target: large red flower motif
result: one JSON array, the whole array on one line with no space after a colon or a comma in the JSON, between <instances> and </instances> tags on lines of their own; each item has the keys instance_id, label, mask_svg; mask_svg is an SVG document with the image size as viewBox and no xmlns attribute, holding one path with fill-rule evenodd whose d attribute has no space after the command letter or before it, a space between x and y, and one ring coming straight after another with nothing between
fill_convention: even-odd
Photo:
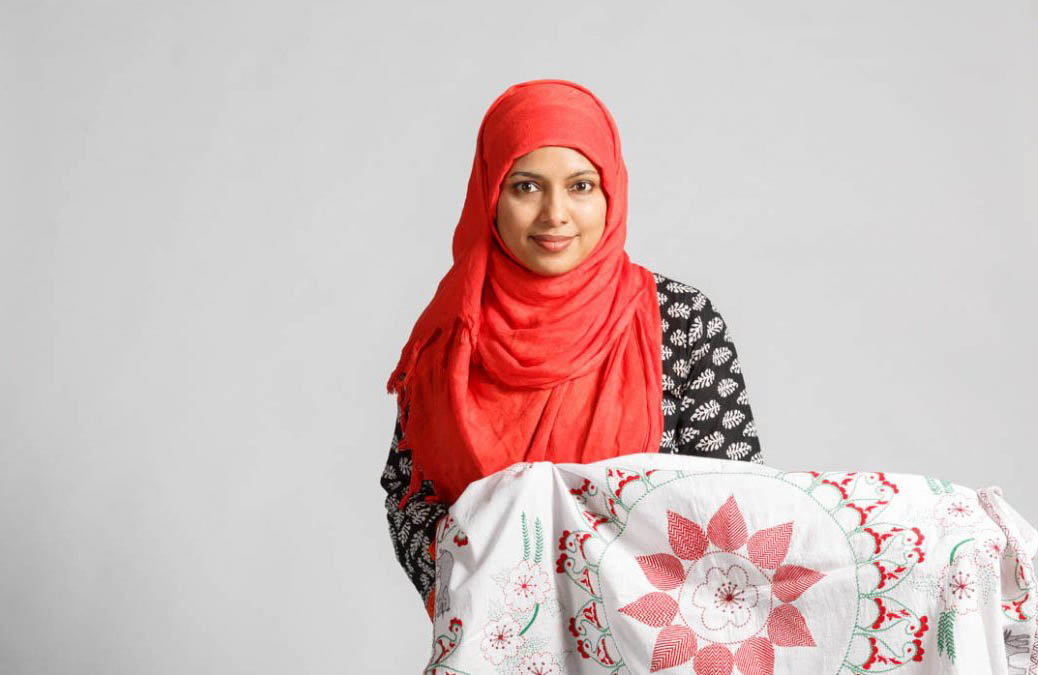
<instances>
[{"instance_id":1,"label":"large red flower motif","mask_svg":"<svg viewBox=\"0 0 1038 675\"><path fill-rule=\"evenodd\" d=\"M793 521L750 533L733 495L712 515L705 532L699 524L672 511L667 512L668 537L671 551L635 557L649 583L656 589L617 610L646 625L659 629L651 657L650 673L692 661L696 675L730 675L735 667L744 675L773 675L776 647L811 647L816 646L804 616L792 603L825 575L801 565L783 564L793 535Z\"/></svg>"}]
</instances>

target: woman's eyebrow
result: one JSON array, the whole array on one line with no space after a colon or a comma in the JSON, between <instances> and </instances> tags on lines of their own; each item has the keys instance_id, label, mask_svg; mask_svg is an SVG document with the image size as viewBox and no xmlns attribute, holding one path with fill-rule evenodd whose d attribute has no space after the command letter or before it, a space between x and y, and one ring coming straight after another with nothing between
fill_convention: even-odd
<instances>
[{"instance_id":1,"label":"woman's eyebrow","mask_svg":"<svg viewBox=\"0 0 1038 675\"><path fill-rule=\"evenodd\" d=\"M519 170L511 173L509 177L518 175L522 175L540 179L545 177L541 175L533 172ZM569 179L585 174L597 174L597 171L593 169L586 169L574 173L566 177Z\"/></svg>"}]
</instances>

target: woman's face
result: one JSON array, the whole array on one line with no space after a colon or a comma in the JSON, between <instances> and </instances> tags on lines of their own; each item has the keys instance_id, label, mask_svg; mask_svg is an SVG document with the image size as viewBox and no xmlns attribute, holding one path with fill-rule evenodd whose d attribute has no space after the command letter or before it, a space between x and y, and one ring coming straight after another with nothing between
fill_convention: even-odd
<instances>
[{"instance_id":1,"label":"woman's face","mask_svg":"<svg viewBox=\"0 0 1038 675\"><path fill-rule=\"evenodd\" d=\"M496 225L502 240L513 254L529 269L544 276L560 275L574 268L590 255L604 232L607 202L596 167L581 152L570 148L557 146L542 146L515 160L501 184L496 210Z\"/></svg>"}]
</instances>

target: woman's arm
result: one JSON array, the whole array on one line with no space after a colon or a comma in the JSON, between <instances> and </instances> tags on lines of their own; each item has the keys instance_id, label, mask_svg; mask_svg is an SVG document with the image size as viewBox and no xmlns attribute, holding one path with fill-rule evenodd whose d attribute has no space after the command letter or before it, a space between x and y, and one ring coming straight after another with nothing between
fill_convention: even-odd
<instances>
[{"instance_id":1,"label":"woman's arm","mask_svg":"<svg viewBox=\"0 0 1038 675\"><path fill-rule=\"evenodd\" d=\"M677 453L758 462L762 461L760 445L737 352L723 317L706 295L698 289L672 281L664 292L671 295L663 304L662 319L670 325L672 357L664 374L675 380L676 413L678 417L671 450Z\"/></svg>"},{"instance_id":2,"label":"woman's arm","mask_svg":"<svg viewBox=\"0 0 1038 675\"><path fill-rule=\"evenodd\" d=\"M385 505L391 538L397 560L420 595L428 615L432 619L435 600L434 586L435 572L435 539L437 526L441 518L447 514L449 506L437 500L432 482L424 479L416 493L405 499L411 482L413 468L410 450L400 450L399 445L402 435L399 409L389 454L380 482L386 493Z\"/></svg>"}]
</instances>

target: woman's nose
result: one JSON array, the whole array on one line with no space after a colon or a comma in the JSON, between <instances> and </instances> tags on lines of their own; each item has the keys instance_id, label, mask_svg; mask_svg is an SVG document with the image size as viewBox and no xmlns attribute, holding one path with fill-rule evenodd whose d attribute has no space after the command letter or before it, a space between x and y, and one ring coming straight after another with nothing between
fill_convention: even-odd
<instances>
[{"instance_id":1,"label":"woman's nose","mask_svg":"<svg viewBox=\"0 0 1038 675\"><path fill-rule=\"evenodd\" d=\"M543 222L548 223L554 226L565 224L568 222L568 211L565 192L561 190L552 189L547 191L545 197L541 216Z\"/></svg>"}]
</instances>

